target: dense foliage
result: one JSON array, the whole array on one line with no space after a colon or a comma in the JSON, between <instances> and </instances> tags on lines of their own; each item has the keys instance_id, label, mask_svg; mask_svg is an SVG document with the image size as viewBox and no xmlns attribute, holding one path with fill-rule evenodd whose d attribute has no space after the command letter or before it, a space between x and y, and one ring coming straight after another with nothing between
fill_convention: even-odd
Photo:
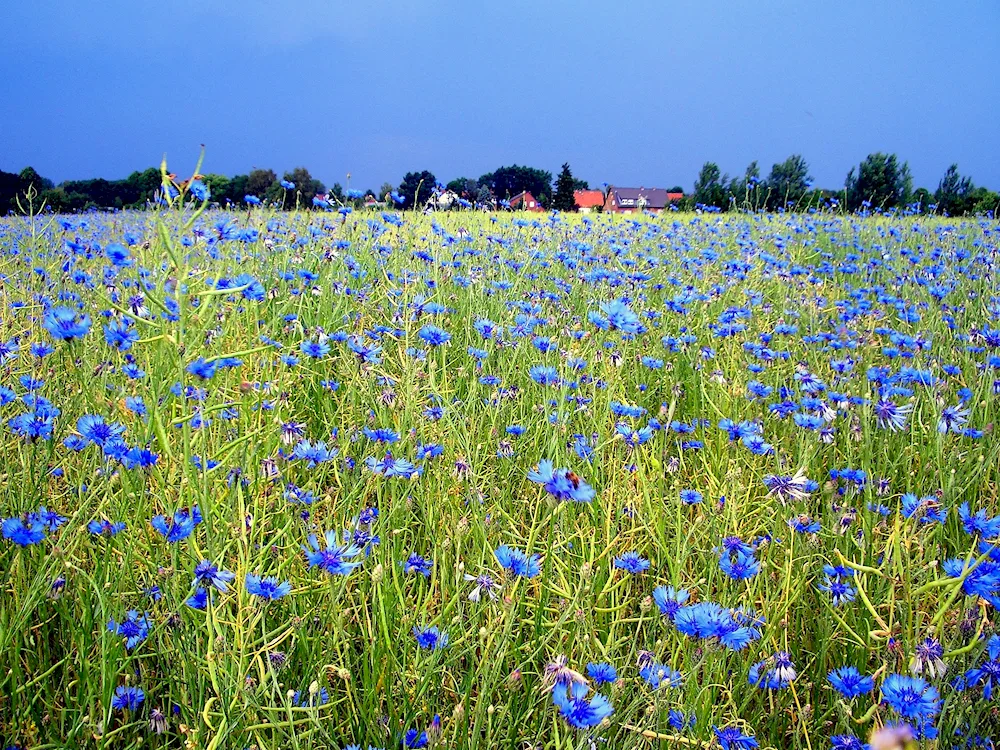
<instances>
[{"instance_id":1,"label":"dense foliage","mask_svg":"<svg viewBox=\"0 0 1000 750\"><path fill-rule=\"evenodd\" d=\"M814 215L549 216L535 222L510 215L205 210L208 193L198 181L173 184L156 211L0 220L1 461L0 737L26 747L458 747L647 747L651 746L857 748L875 726L897 723L914 735L983 748L996 733L1000 638L993 635L1000 590L997 438L1000 347L997 221Z\"/></svg>"}]
</instances>

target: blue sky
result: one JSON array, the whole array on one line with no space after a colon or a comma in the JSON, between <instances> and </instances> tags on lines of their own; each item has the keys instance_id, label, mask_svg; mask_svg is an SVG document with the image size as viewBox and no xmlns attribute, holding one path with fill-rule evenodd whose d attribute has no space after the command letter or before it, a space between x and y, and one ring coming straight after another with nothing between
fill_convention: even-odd
<instances>
[{"instance_id":1,"label":"blue sky","mask_svg":"<svg viewBox=\"0 0 1000 750\"><path fill-rule=\"evenodd\" d=\"M7 4L0 40L0 65L6 81L0 103L0 170L19 170L28 163L55 181L101 175L112 179L156 163L165 152L172 170L190 173L202 142L208 148L204 171L232 174L260 166L282 171L302 164L329 185L336 181L364 189L399 180L406 171L428 168L441 180L482 173L515 162L557 171L564 160L593 184L690 187L702 162L712 160L733 175L757 158L765 176L771 164L797 152L807 158L817 186L841 187L848 168L874 150L893 151L909 161L916 183L933 189L951 161L978 183L1000 190L1000 11L995 0L964 0L952 3L897 0L658 2L402 0L344 4L335 0L245 0L239 3L173 0L167 3L43 1Z\"/></svg>"}]
</instances>

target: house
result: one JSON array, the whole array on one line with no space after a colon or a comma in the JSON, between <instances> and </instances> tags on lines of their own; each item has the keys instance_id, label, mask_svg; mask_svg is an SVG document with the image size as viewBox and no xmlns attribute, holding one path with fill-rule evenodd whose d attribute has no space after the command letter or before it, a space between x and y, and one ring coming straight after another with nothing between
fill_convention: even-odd
<instances>
[{"instance_id":1,"label":"house","mask_svg":"<svg viewBox=\"0 0 1000 750\"><path fill-rule=\"evenodd\" d=\"M604 206L606 199L604 192L600 190L578 190L574 192L574 199L578 208L581 213L588 213L596 211Z\"/></svg>"},{"instance_id":2,"label":"house","mask_svg":"<svg viewBox=\"0 0 1000 750\"><path fill-rule=\"evenodd\" d=\"M512 197L509 201L510 208L513 210L522 210L534 212L544 212L545 210L529 191L525 191Z\"/></svg>"},{"instance_id":3,"label":"house","mask_svg":"<svg viewBox=\"0 0 1000 750\"><path fill-rule=\"evenodd\" d=\"M624 213L631 213L645 211L659 213L668 207L670 203L683 199L683 193L669 192L665 189L653 188L622 188L610 187L604 206L605 212Z\"/></svg>"}]
</instances>

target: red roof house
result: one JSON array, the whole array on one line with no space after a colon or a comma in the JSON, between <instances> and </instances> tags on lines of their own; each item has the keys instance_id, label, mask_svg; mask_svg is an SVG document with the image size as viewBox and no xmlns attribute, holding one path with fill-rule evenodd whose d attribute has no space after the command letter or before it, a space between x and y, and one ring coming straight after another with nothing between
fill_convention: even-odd
<instances>
[{"instance_id":1,"label":"red roof house","mask_svg":"<svg viewBox=\"0 0 1000 750\"><path fill-rule=\"evenodd\" d=\"M631 213L643 211L658 213L668 207L670 203L683 199L683 193L669 193L665 189L651 188L620 188L610 187L603 210L618 213Z\"/></svg>"},{"instance_id":2,"label":"red roof house","mask_svg":"<svg viewBox=\"0 0 1000 750\"><path fill-rule=\"evenodd\" d=\"M599 190L578 190L574 192L574 199L579 210L583 213L588 213L596 210L605 204L606 197L603 191Z\"/></svg>"},{"instance_id":3,"label":"red roof house","mask_svg":"<svg viewBox=\"0 0 1000 750\"><path fill-rule=\"evenodd\" d=\"M522 210L534 212L544 212L545 210L529 191L525 191L513 197L508 201L512 210Z\"/></svg>"}]
</instances>

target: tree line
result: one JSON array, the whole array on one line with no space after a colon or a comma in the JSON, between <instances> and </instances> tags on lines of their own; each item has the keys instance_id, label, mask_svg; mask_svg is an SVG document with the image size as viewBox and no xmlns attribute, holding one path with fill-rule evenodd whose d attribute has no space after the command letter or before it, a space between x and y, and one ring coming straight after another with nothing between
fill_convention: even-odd
<instances>
[{"instance_id":1,"label":"tree line","mask_svg":"<svg viewBox=\"0 0 1000 750\"><path fill-rule=\"evenodd\" d=\"M973 183L971 176L961 174L956 164L950 165L933 192L925 187L914 189L908 164L894 154L872 153L848 173L843 189L815 188L806 160L797 153L778 163L763 177L757 160L750 163L742 175L730 177L714 162L705 162L696 178L693 192L686 194L675 206L681 210L799 211L826 208L866 211L912 210L950 215L997 214L1000 209L1000 194ZM500 208L520 193L529 192L545 208L566 211L577 210L573 192L589 188L587 181L574 177L569 164L563 164L556 180L548 170L515 164L500 167L477 178L458 177L442 185L430 170L407 172L399 184L384 183L378 191L345 189L338 183L329 189L302 166L279 175L272 169L258 169L231 177L211 173L198 176L210 192L210 200L222 206L243 204L248 195L270 205L296 207L326 206L360 205L367 201L384 203L406 209L423 208L445 191L460 198L454 206ZM30 191L55 212L71 212L97 208L141 208L155 201L162 179L157 167L135 172L121 180L92 179L65 181L57 185L38 174L31 166L18 173L0 172L0 216L17 210L17 199ZM684 192L677 186L669 192Z\"/></svg>"}]
</instances>

